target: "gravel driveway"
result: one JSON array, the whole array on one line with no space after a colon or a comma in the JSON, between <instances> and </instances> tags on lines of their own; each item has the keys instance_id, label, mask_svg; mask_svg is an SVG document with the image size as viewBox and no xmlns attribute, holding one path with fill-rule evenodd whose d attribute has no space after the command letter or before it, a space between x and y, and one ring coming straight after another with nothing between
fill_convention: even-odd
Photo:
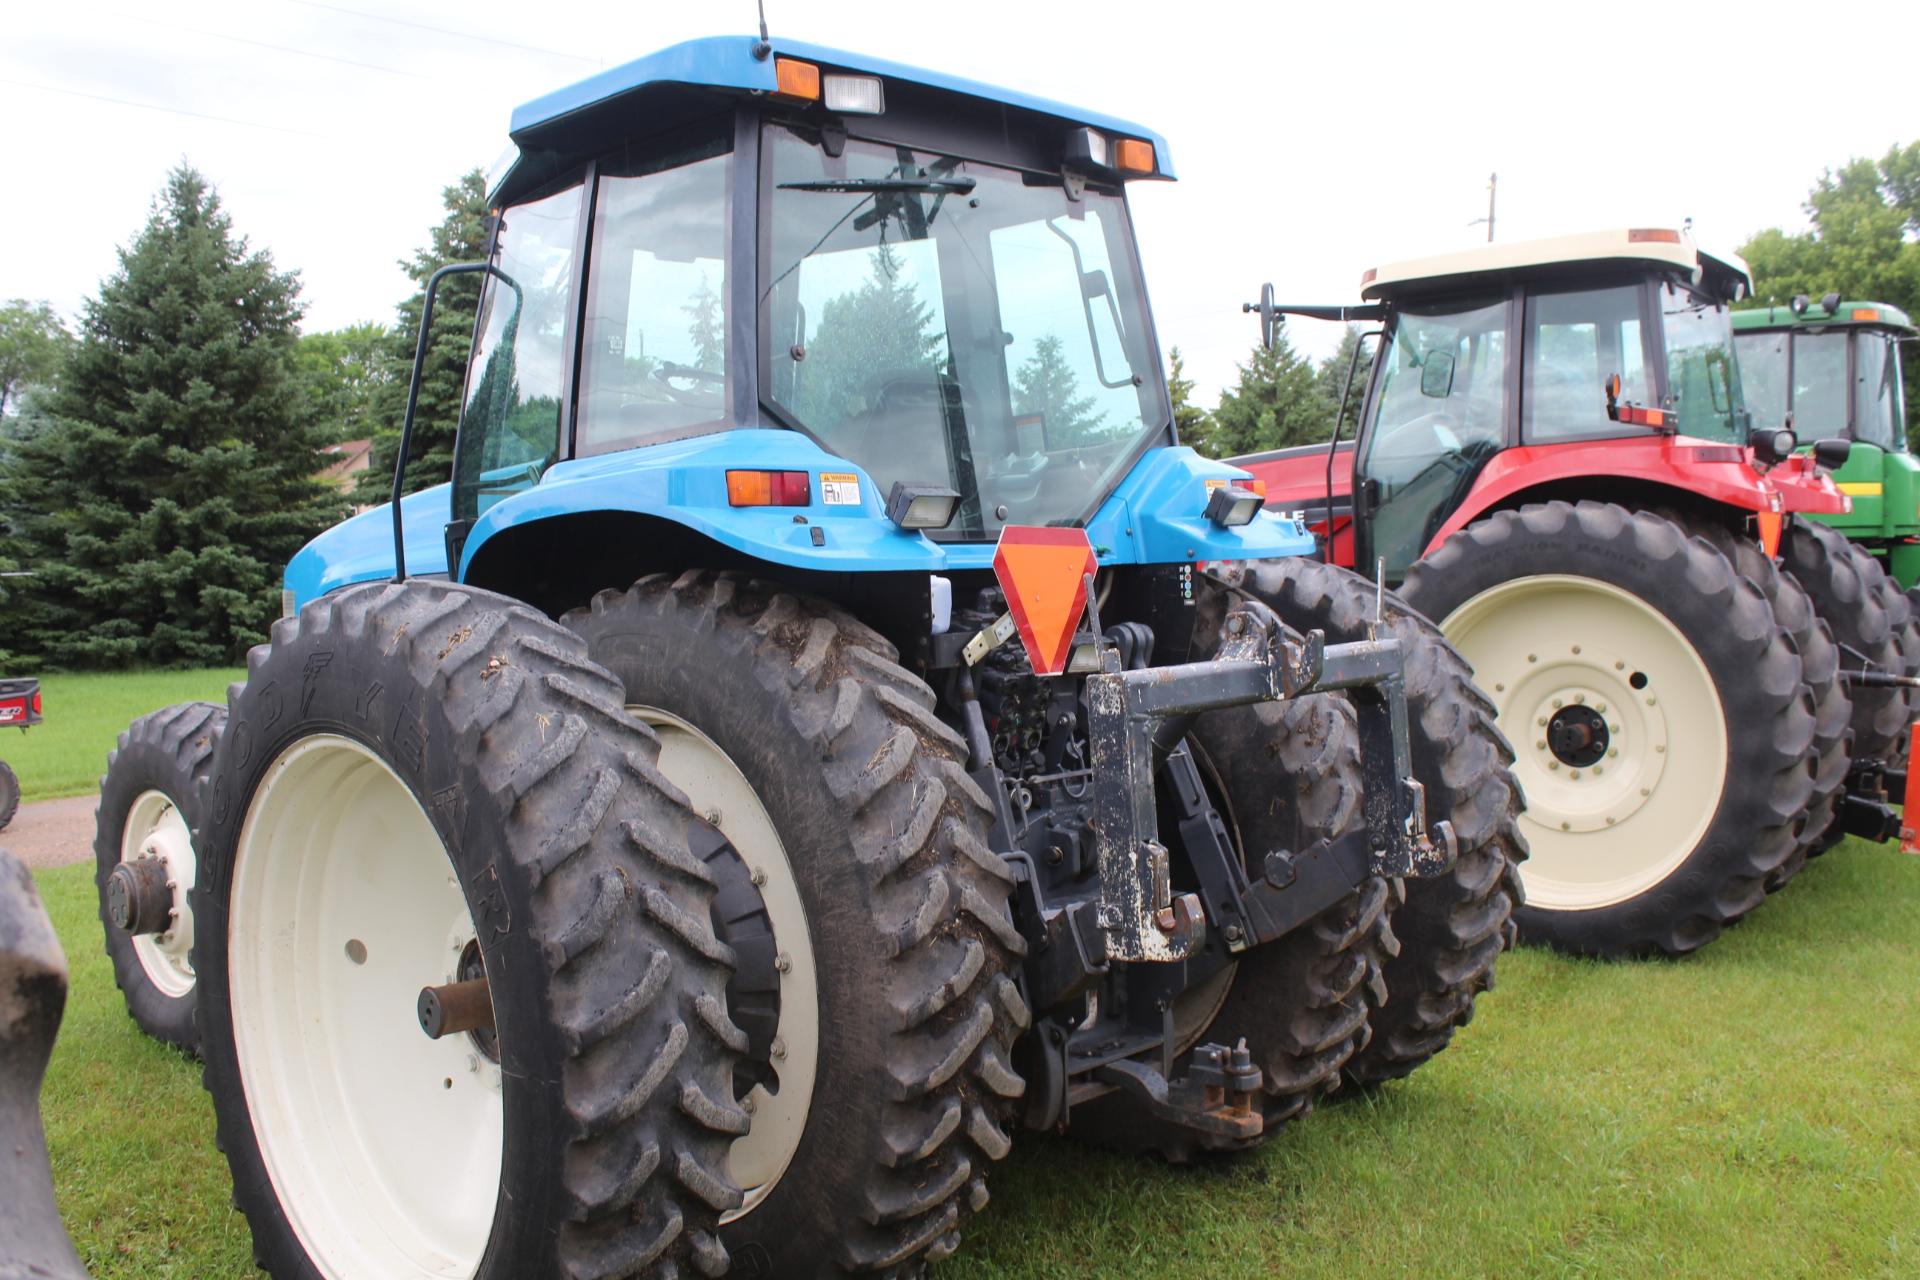
<instances>
[{"instance_id":1,"label":"gravel driveway","mask_svg":"<svg viewBox=\"0 0 1920 1280\"><path fill-rule=\"evenodd\" d=\"M0 832L0 844L33 869L61 866L91 859L95 827L96 795L41 801L22 805L9 825Z\"/></svg>"}]
</instances>

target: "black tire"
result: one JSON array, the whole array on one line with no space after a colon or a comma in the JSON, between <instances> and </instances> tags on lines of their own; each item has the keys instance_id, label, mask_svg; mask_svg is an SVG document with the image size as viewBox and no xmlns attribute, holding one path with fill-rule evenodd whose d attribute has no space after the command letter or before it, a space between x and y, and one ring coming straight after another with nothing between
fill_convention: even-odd
<instances>
[{"instance_id":1,"label":"black tire","mask_svg":"<svg viewBox=\"0 0 1920 1280\"><path fill-rule=\"evenodd\" d=\"M704 733L753 787L782 843L806 916L819 996L815 1102L784 1172L749 1210L721 1228L738 1276L910 1275L957 1248L961 1226L987 1202L986 1171L1009 1150L1008 1114L1025 1085L1010 1066L1012 1044L1031 1019L1013 978L1024 944L1010 916L1011 873L986 844L990 802L964 771L965 740L935 717L932 690L899 665L894 646L835 606L732 574L693 571L645 578L627 591L606 591L563 619L625 686L628 703L670 713Z\"/></svg>"},{"instance_id":2,"label":"black tire","mask_svg":"<svg viewBox=\"0 0 1920 1280\"><path fill-rule=\"evenodd\" d=\"M1180 1163L1206 1150L1242 1149L1266 1142L1339 1086L1343 1068L1368 1039L1369 994L1383 998L1381 967L1395 947L1387 912L1398 886L1384 877L1370 877L1360 888L1293 932L1241 955L1212 1019L1183 1037L1191 1042L1246 1043L1263 1075L1265 1128L1254 1142L1230 1143L1156 1120L1124 1094L1109 1094L1072 1110L1068 1132L1077 1138L1120 1150L1149 1151ZM1214 711L1199 718L1188 742L1244 859L1278 849L1298 850L1345 834L1364 821L1360 755L1352 708L1343 697L1323 695ZM1184 1048L1175 1067L1181 1072L1192 1055ZM1210 993L1204 985L1186 998L1205 999Z\"/></svg>"},{"instance_id":3,"label":"black tire","mask_svg":"<svg viewBox=\"0 0 1920 1280\"><path fill-rule=\"evenodd\" d=\"M1728 762L1719 802L1694 846L1656 883L1622 901L1584 909L1549 909L1532 901L1517 913L1522 938L1574 953L1596 955L1683 954L1706 944L1764 900L1766 882L1795 855L1800 819L1812 795L1813 707L1793 645L1758 587L1738 575L1720 551L1665 518L1611 504L1550 502L1497 513L1458 532L1410 571L1404 591L1410 603L1443 622L1473 597L1503 583L1539 575L1562 575L1604 583L1640 601L1680 633L1705 667L1726 728Z\"/></svg>"},{"instance_id":4,"label":"black tire","mask_svg":"<svg viewBox=\"0 0 1920 1280\"><path fill-rule=\"evenodd\" d=\"M653 767L658 741L623 712L618 684L589 662L577 637L511 600L462 586L418 581L347 588L309 603L248 656L248 680L234 687L209 783L196 911L201 1040L218 1131L259 1264L279 1278L318 1276L267 1169L239 1063L229 969L230 903L242 830L262 782L290 747L334 734L369 752L398 778L447 850L480 945L497 1025L503 1124L500 1189L477 1275L484 1278L721 1275L728 1264L716 1220L740 1200L726 1173L726 1148L747 1118L733 1102L731 1077L742 1036L724 1012L731 956L707 925L714 888L688 850L697 819Z\"/></svg>"},{"instance_id":5,"label":"black tire","mask_svg":"<svg viewBox=\"0 0 1920 1280\"><path fill-rule=\"evenodd\" d=\"M21 797L21 789L17 776L9 765L4 761L0 761L0 829L4 829L11 821L17 812Z\"/></svg>"},{"instance_id":6,"label":"black tire","mask_svg":"<svg viewBox=\"0 0 1920 1280\"><path fill-rule=\"evenodd\" d=\"M1832 529L1813 521L1794 520L1782 545L1784 567L1808 594L1816 613L1830 627L1844 669L1872 669L1904 674L1906 661L1896 642L1896 626L1905 621L1890 611L1898 595L1876 559ZM1854 688L1850 690L1854 760L1893 760L1909 719L1907 699L1902 690Z\"/></svg>"},{"instance_id":7,"label":"black tire","mask_svg":"<svg viewBox=\"0 0 1920 1280\"><path fill-rule=\"evenodd\" d=\"M1806 860L1829 847L1836 808L1844 791L1852 756L1852 703L1839 677L1840 653L1827 622L1818 615L1808 594L1791 574L1780 571L1753 538L1739 536L1723 526L1707 523L1689 526L1721 551L1739 573L1760 588L1802 659L1802 677L1813 699L1815 723L1811 761L1813 789L1797 839L1795 852L1767 879L1768 892L1777 891L1804 867Z\"/></svg>"},{"instance_id":8,"label":"black tire","mask_svg":"<svg viewBox=\"0 0 1920 1280\"><path fill-rule=\"evenodd\" d=\"M162 989L144 966L133 937L110 921L107 909L107 879L122 860L125 829L141 796L156 791L179 815L190 832L202 825L200 783L207 775L226 716L225 708L209 702L177 704L138 718L119 736L117 748L109 754L96 813L96 887L106 950L129 1014L145 1034L197 1056L198 1048L194 1019L197 984L176 995Z\"/></svg>"},{"instance_id":9,"label":"black tire","mask_svg":"<svg viewBox=\"0 0 1920 1280\"><path fill-rule=\"evenodd\" d=\"M1885 603L1892 627L1893 638L1900 665L1900 673L1910 677L1920 676L1920 613L1916 613L1911 593L1902 591L1882 565L1882 576L1877 589ZM1899 696L1901 708L1901 724L1895 735L1887 759L1890 767L1903 770L1907 767L1911 741L1910 725L1920 714L1920 691L1901 689L1895 691Z\"/></svg>"},{"instance_id":10,"label":"black tire","mask_svg":"<svg viewBox=\"0 0 1920 1280\"><path fill-rule=\"evenodd\" d=\"M1372 991L1371 1037L1345 1066L1348 1080L1365 1087L1406 1076L1445 1048L1458 1028L1471 1021L1479 993L1493 988L1497 958L1515 939L1515 915L1523 900L1519 866L1528 853L1517 822L1525 803L1511 773L1512 750L1494 722L1491 706L1473 684L1471 670L1436 628L1390 591L1382 607L1382 635L1402 642L1413 774L1425 789L1428 820L1452 822L1459 850L1454 866L1439 877L1403 881L1390 919L1398 950L1383 961L1384 995ZM1366 640L1375 609L1375 584L1349 570L1305 559L1262 562L1248 566L1240 583L1298 630L1322 630L1330 644Z\"/></svg>"}]
</instances>

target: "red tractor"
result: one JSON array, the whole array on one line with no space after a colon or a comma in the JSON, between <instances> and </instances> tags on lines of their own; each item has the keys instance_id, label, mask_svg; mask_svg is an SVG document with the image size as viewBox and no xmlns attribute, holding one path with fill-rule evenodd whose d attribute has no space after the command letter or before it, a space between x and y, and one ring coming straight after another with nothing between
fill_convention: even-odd
<instances>
[{"instance_id":1,"label":"red tractor","mask_svg":"<svg viewBox=\"0 0 1920 1280\"><path fill-rule=\"evenodd\" d=\"M0 679L0 728L17 727L23 731L42 720L42 701L39 682L33 679ZM11 821L17 810L21 797L21 789L16 773L0 759L0 829L4 829Z\"/></svg>"},{"instance_id":2,"label":"red tractor","mask_svg":"<svg viewBox=\"0 0 1920 1280\"><path fill-rule=\"evenodd\" d=\"M1275 306L1270 285L1258 305L1267 342L1284 314L1379 325L1357 438L1233 459L1264 482L1270 508L1303 512L1321 535L1325 558L1378 576L1439 625L1471 663L1514 747L1527 802L1522 934L1580 954L1686 953L1713 939L1846 830L1883 839L1899 831L1882 786L1910 715L1896 634L1907 622L1904 601L1869 557L1799 515L1844 512L1849 502L1821 470L1835 458L1796 455L1789 429L1754 426L1743 405L1727 307L1751 289L1744 263L1701 252L1678 230L1631 229L1500 245L1369 270L1362 279L1363 306Z\"/></svg>"}]
</instances>

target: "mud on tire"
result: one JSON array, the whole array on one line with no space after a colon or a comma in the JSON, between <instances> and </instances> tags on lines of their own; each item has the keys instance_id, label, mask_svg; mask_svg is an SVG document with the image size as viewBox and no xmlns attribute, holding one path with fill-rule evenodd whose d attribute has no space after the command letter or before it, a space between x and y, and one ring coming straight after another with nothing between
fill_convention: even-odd
<instances>
[{"instance_id":1,"label":"mud on tire","mask_svg":"<svg viewBox=\"0 0 1920 1280\"><path fill-rule=\"evenodd\" d=\"M428 886L469 918L490 988L499 1056L499 1188L472 1195L476 1259L455 1259L463 1274L513 1280L721 1274L727 1267L716 1219L739 1202L725 1157L747 1117L732 1102L731 1079L740 1033L728 1019L723 999L732 957L711 934L711 886L687 850L694 816L654 766L658 741L624 712L618 685L586 660L584 644L553 622L505 598L443 582L352 587L309 603L248 656L248 679L232 691L210 782L195 896L205 1079L234 1181L235 1202L250 1221L257 1261L276 1277L365 1274L381 1228L356 1228L349 1211L414 1188L379 1186L359 1199L341 1183L402 1166L422 1139L411 1118L398 1136L365 1127L366 1116L330 1116L301 1136L298 1104L274 1097L274 1082L261 1079L260 1062L287 1062L330 1052L330 1034L311 1035L286 1050L248 1030L244 1053L235 1026L253 1027L273 1014L264 1007L235 1009L235 977L254 962L229 947L230 930L268 924L297 954L339 966L337 983L378 972L380 942L356 948L352 912L292 913L290 919L246 923L233 909L235 885L272 900L257 878L289 854L317 870L336 858L357 877L379 877L404 852L391 844L358 856L350 823L374 811L373 800L391 800L425 841ZM408 1034L437 1051L448 1042L424 1042L406 986L411 972L377 989L403 1007L354 1003L350 1039L385 1034L409 1064ZM430 1245L384 1244L424 1271L441 1237L462 1164L445 1168L447 1187L429 1187L419 1226ZM374 1088L420 1090L404 1107L424 1124L445 1092L375 1063ZM381 1147L350 1167L327 1141L350 1119L362 1126L360 1146ZM386 934L411 943L415 917L443 952L437 921L427 922L419 898ZM482 1069L476 1046L451 1043L446 1091L457 1072ZM313 828L271 823L283 796L316 817ZM299 1228L282 1202L281 1181L313 1193L300 1207ZM344 896L315 905L358 906L373 921L378 901ZM341 812L331 845L318 833ZM464 1134L427 1131L450 1146ZM331 1250L316 1267L315 1239ZM275 1000L295 1000L300 990L277 990Z\"/></svg>"},{"instance_id":2,"label":"mud on tire","mask_svg":"<svg viewBox=\"0 0 1920 1280\"><path fill-rule=\"evenodd\" d=\"M818 998L818 1054L814 1103L784 1171L721 1231L739 1276L908 1275L957 1248L961 1226L987 1203L987 1167L1009 1151L1009 1108L1025 1087L1010 1065L1012 1042L1031 1020L1012 976L1025 946L1010 917L1011 874L986 843L990 802L964 771L965 740L935 717L932 690L902 667L890 643L837 607L733 574L693 571L644 579L629 590L604 592L563 620L625 685L628 703L677 716L711 740L751 785L777 833L804 907ZM805 962L798 946L775 939L796 965Z\"/></svg>"},{"instance_id":3,"label":"mud on tire","mask_svg":"<svg viewBox=\"0 0 1920 1280\"><path fill-rule=\"evenodd\" d=\"M1175 1072L1183 1071L1193 1044L1209 1041L1233 1044L1244 1038L1263 1076L1265 1129L1253 1143L1227 1144L1147 1116L1125 1095L1115 1093L1072 1109L1068 1133L1103 1146L1156 1153L1178 1163L1205 1151L1263 1144L1339 1086L1342 1069L1368 1038L1369 987L1381 998L1381 965L1395 946L1386 914L1398 887L1383 877L1370 877L1361 887L1281 939L1243 952L1236 965L1217 979L1225 992L1204 981L1182 998L1210 1017L1189 1029ZM1198 718L1189 740L1212 797L1245 859L1276 849L1298 850L1345 834L1364 821L1359 746L1351 705L1337 696L1320 695L1213 711ZM1186 1011L1176 1004L1176 1025Z\"/></svg>"},{"instance_id":4,"label":"mud on tire","mask_svg":"<svg viewBox=\"0 0 1920 1280\"><path fill-rule=\"evenodd\" d=\"M110 922L106 904L108 878L123 859L137 857L153 827L174 828L169 834L190 844L190 832L201 824L199 784L206 777L227 712L223 706L195 701L166 708L139 717L119 735L117 748L109 754L96 812L95 877L105 948L130 1016L145 1034L194 1054L199 1052L194 1023L196 991L190 970L171 962L176 945L191 942L191 927L180 939L178 914L192 888L191 879L178 890L175 925L153 941L137 939Z\"/></svg>"},{"instance_id":5,"label":"mud on tire","mask_svg":"<svg viewBox=\"0 0 1920 1280\"><path fill-rule=\"evenodd\" d=\"M1445 1048L1457 1028L1471 1021L1479 993L1492 988L1497 957L1514 940L1516 911L1523 900L1517 865L1528 855L1516 821L1524 802L1510 770L1513 755L1467 665L1436 628L1393 593L1385 593L1381 631L1403 643L1413 775L1425 788L1428 820L1452 822L1458 845L1458 859L1446 875L1399 883L1391 919L1396 946L1383 961L1384 996L1371 990L1370 1039L1345 1066L1348 1080L1364 1086L1404 1077ZM1375 584L1348 570L1309 560L1282 560L1249 564L1238 582L1298 630L1322 629L1329 644L1365 640L1375 607Z\"/></svg>"}]
</instances>

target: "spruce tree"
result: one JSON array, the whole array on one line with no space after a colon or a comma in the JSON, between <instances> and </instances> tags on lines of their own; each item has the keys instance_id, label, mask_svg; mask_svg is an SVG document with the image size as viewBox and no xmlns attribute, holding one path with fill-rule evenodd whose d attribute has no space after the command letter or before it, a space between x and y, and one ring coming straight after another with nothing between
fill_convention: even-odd
<instances>
[{"instance_id":1,"label":"spruce tree","mask_svg":"<svg viewBox=\"0 0 1920 1280\"><path fill-rule=\"evenodd\" d=\"M1224 393L1203 434L1193 442L1198 451L1213 457L1224 457L1327 440L1332 430L1333 406L1327 399L1313 365L1295 352L1283 331L1271 349L1256 346L1248 363L1240 365L1238 385Z\"/></svg>"},{"instance_id":2,"label":"spruce tree","mask_svg":"<svg viewBox=\"0 0 1920 1280\"><path fill-rule=\"evenodd\" d=\"M428 280L441 266L485 259L491 244L484 175L476 168L442 191L445 216L431 231L428 245L400 264L418 288L400 305L387 356L395 375L380 396L369 469L361 474L356 495L361 502L384 501L389 496ZM452 474L452 455L460 417L469 354L481 288L479 275L462 275L445 280L436 294L433 328L423 368L406 480L408 492L446 482Z\"/></svg>"},{"instance_id":3,"label":"spruce tree","mask_svg":"<svg viewBox=\"0 0 1920 1280\"><path fill-rule=\"evenodd\" d=\"M1034 353L1017 368L1014 377L1014 409L1016 414L1043 414L1046 441L1051 449L1083 446L1096 442L1106 424L1104 413L1096 412L1097 400L1094 396L1080 396L1077 375L1065 359L1063 341L1051 333L1037 338Z\"/></svg>"},{"instance_id":4,"label":"spruce tree","mask_svg":"<svg viewBox=\"0 0 1920 1280\"><path fill-rule=\"evenodd\" d=\"M343 514L344 503L316 478L319 439L292 358L300 312L297 274L277 271L268 253L250 251L203 176L183 165L170 174L143 230L119 255L119 267L84 309L78 340L46 405L51 423L12 445L5 503L21 557L36 576L13 580L23 626L8 628L15 642L55 665L204 664L231 661L261 639L279 608L279 583L285 562L307 539Z\"/></svg>"},{"instance_id":5,"label":"spruce tree","mask_svg":"<svg viewBox=\"0 0 1920 1280\"><path fill-rule=\"evenodd\" d=\"M1320 362L1317 377L1323 398L1340 420L1340 428L1345 439L1352 439L1370 379L1377 339L1362 344L1362 330L1355 325L1347 325L1337 350ZM1352 375L1350 384L1348 376L1350 368Z\"/></svg>"},{"instance_id":6,"label":"spruce tree","mask_svg":"<svg viewBox=\"0 0 1920 1280\"><path fill-rule=\"evenodd\" d=\"M1194 445L1196 441L1204 440L1209 426L1209 412L1192 402L1195 382L1186 376L1182 354L1176 345L1169 353L1168 385L1177 437L1183 444Z\"/></svg>"}]
</instances>

